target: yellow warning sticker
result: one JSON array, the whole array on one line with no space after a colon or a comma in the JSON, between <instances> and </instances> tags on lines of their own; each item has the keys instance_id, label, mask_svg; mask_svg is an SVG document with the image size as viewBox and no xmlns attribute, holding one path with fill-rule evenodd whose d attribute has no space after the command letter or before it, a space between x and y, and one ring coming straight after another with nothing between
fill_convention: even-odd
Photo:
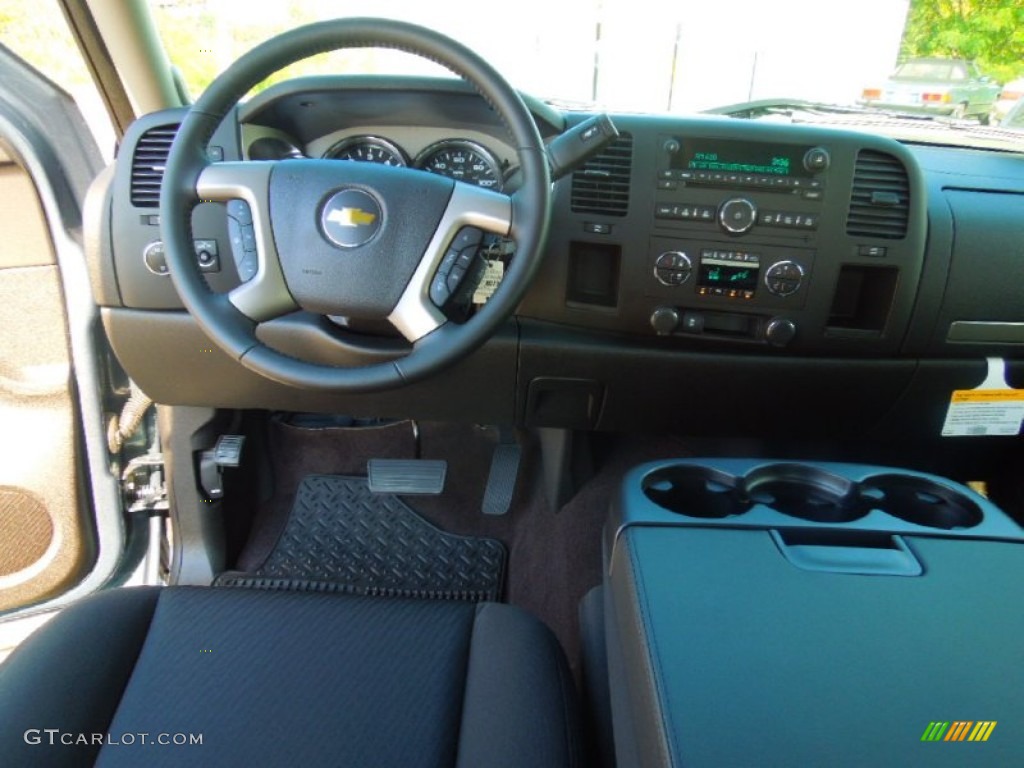
<instances>
[{"instance_id":1,"label":"yellow warning sticker","mask_svg":"<svg viewBox=\"0 0 1024 768\"><path fill-rule=\"evenodd\" d=\"M1024 421L1024 390L1011 388L1006 382L1006 363L1002 358L986 358L987 374L983 382L975 389L953 391L941 433L945 437L998 436L1017 436Z\"/></svg>"},{"instance_id":2,"label":"yellow warning sticker","mask_svg":"<svg viewBox=\"0 0 1024 768\"><path fill-rule=\"evenodd\" d=\"M1024 390L1008 389L972 389L970 390L957 390L953 392L951 403L1010 403L1015 402L1024 403Z\"/></svg>"},{"instance_id":3,"label":"yellow warning sticker","mask_svg":"<svg viewBox=\"0 0 1024 768\"><path fill-rule=\"evenodd\" d=\"M1019 435L1024 417L1024 390L1003 389L954 390L942 429L941 436L948 437L1013 436Z\"/></svg>"}]
</instances>

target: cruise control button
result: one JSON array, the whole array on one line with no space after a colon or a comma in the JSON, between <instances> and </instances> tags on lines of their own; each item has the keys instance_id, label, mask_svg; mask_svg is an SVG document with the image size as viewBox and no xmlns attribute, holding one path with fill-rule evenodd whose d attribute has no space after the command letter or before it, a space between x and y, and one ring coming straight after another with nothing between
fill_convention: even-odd
<instances>
[{"instance_id":1,"label":"cruise control button","mask_svg":"<svg viewBox=\"0 0 1024 768\"><path fill-rule=\"evenodd\" d=\"M246 253L242 259L236 264L239 277L242 282L246 282L252 279L255 275L257 271L257 260L254 253Z\"/></svg>"},{"instance_id":2,"label":"cruise control button","mask_svg":"<svg viewBox=\"0 0 1024 768\"><path fill-rule=\"evenodd\" d=\"M460 268L464 270L468 270L476 257L477 252L475 247L471 247L462 251L455 263L455 268Z\"/></svg>"},{"instance_id":3,"label":"cruise control button","mask_svg":"<svg viewBox=\"0 0 1024 768\"><path fill-rule=\"evenodd\" d=\"M252 224L252 218L250 209L248 203L240 199L234 199L227 202L227 212L229 216L237 221L241 224Z\"/></svg>"},{"instance_id":4,"label":"cruise control button","mask_svg":"<svg viewBox=\"0 0 1024 768\"><path fill-rule=\"evenodd\" d=\"M442 275L437 275L432 282L429 293L430 299L436 306L441 307L446 303L450 295L447 285L446 277Z\"/></svg>"},{"instance_id":5,"label":"cruise control button","mask_svg":"<svg viewBox=\"0 0 1024 768\"><path fill-rule=\"evenodd\" d=\"M446 282L448 290L452 293L456 292L466 273L465 269L458 266L454 266L447 278Z\"/></svg>"},{"instance_id":6,"label":"cruise control button","mask_svg":"<svg viewBox=\"0 0 1024 768\"><path fill-rule=\"evenodd\" d=\"M482 231L474 227L463 227L456 236L452 244L453 249L460 251L468 247L477 245L481 242L483 235Z\"/></svg>"},{"instance_id":7,"label":"cruise control button","mask_svg":"<svg viewBox=\"0 0 1024 768\"><path fill-rule=\"evenodd\" d=\"M452 267L455 265L459 257L459 251L454 248L450 248L446 253L438 269L438 273L447 276Z\"/></svg>"},{"instance_id":8,"label":"cruise control button","mask_svg":"<svg viewBox=\"0 0 1024 768\"><path fill-rule=\"evenodd\" d=\"M243 250L247 252L255 252L257 248L254 230L252 224L248 225L242 225L241 230L242 242Z\"/></svg>"}]
</instances>

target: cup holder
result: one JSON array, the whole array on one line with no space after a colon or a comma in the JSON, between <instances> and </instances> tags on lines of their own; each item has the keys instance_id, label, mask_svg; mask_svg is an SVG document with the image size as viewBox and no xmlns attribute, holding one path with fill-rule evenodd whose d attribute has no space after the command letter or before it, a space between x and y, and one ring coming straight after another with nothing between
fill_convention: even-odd
<instances>
[{"instance_id":1,"label":"cup holder","mask_svg":"<svg viewBox=\"0 0 1024 768\"><path fill-rule=\"evenodd\" d=\"M790 464L779 464L761 468L747 476L744 483L747 497L753 502L765 505L789 516L813 522L826 523L841 523L854 521L864 516L868 511L862 504L855 484L845 478L808 465Z\"/></svg>"},{"instance_id":2,"label":"cup holder","mask_svg":"<svg viewBox=\"0 0 1024 768\"><path fill-rule=\"evenodd\" d=\"M943 531L971 529L988 523L989 514L983 502L973 498L968 490L926 475L853 465L818 465L782 462L763 464L751 463L734 467L727 464L721 468L695 463L664 465L649 471L641 480L642 492L649 500L668 512L686 517L709 520L739 517L753 510L755 514L743 521L727 521L746 526L784 525L785 521L771 516L782 516L822 525L879 528L886 530L907 530L906 524ZM848 466L854 479L843 474Z\"/></svg>"},{"instance_id":3,"label":"cup holder","mask_svg":"<svg viewBox=\"0 0 1024 768\"><path fill-rule=\"evenodd\" d=\"M969 528L979 525L983 519L983 512L977 504L954 489L923 478L899 474L870 476L865 482L863 490L865 497L872 499L871 505L907 522L926 527L947 530L958 528Z\"/></svg>"},{"instance_id":4,"label":"cup holder","mask_svg":"<svg viewBox=\"0 0 1024 768\"><path fill-rule=\"evenodd\" d=\"M669 466L652 472L643 478L642 485L643 492L649 499L663 508L675 513L697 518L721 518L742 514L750 508L751 502L745 499L737 489L737 480L734 476L706 467L688 465Z\"/></svg>"}]
</instances>

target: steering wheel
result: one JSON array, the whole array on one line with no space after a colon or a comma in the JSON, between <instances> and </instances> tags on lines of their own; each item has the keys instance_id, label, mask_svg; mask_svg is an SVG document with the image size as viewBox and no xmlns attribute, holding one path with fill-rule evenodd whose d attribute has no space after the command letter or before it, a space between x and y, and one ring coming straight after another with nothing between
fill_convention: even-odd
<instances>
[{"instance_id":1,"label":"steering wheel","mask_svg":"<svg viewBox=\"0 0 1024 768\"><path fill-rule=\"evenodd\" d=\"M183 304L211 340L249 369L274 381L301 388L358 392L385 389L419 380L462 358L488 339L519 303L539 266L550 213L550 176L544 146L532 116L514 89L484 60L460 44L436 32L398 21L361 18L333 20L304 26L271 39L242 56L210 85L184 118L169 153L161 190L161 229L169 271ZM242 162L209 162L206 151L213 132L251 88L284 66L307 57L341 48L389 47L431 59L469 81L500 117L513 140L521 170L521 186L509 196L417 170L365 163L307 159ZM387 320L413 346L405 357L358 367L336 367L297 359L262 343L255 332L259 324L301 310L321 315ZM252 219L257 265L253 278L223 295L210 291L194 260L191 211L199 202L245 200ZM466 245L486 232L513 238L516 253L495 294L466 323L449 322L430 289Z\"/></svg>"}]
</instances>

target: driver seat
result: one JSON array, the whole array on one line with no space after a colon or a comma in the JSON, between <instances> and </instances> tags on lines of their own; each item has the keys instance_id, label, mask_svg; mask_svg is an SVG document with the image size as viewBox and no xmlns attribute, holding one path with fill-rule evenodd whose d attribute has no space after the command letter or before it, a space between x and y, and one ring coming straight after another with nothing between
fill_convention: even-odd
<instances>
[{"instance_id":1,"label":"driver seat","mask_svg":"<svg viewBox=\"0 0 1024 768\"><path fill-rule=\"evenodd\" d=\"M541 768L581 765L578 711L562 650L549 630L523 611L504 604L405 600L235 588L143 587L111 589L67 608L23 643L0 668L0 734L5 764L43 766L316 766Z\"/></svg>"}]
</instances>

